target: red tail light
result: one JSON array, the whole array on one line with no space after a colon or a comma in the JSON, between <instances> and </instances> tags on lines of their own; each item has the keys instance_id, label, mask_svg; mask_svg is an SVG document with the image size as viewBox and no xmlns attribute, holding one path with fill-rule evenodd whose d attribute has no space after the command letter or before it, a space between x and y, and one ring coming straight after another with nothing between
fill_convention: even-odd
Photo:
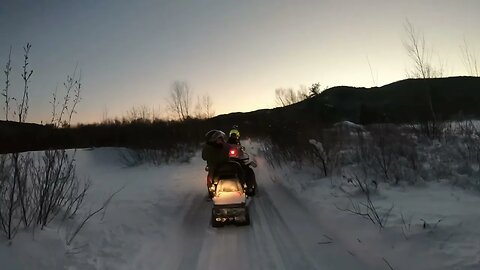
<instances>
[{"instance_id":1,"label":"red tail light","mask_svg":"<svg viewBox=\"0 0 480 270\"><path fill-rule=\"evenodd\" d=\"M235 149L231 149L229 153L230 158L231 157L233 157L237 156L237 150Z\"/></svg>"}]
</instances>

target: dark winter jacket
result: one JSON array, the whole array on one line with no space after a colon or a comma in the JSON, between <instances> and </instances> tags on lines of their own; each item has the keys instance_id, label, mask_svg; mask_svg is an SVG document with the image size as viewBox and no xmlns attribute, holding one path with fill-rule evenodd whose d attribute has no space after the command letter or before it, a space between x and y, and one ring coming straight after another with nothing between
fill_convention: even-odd
<instances>
[{"instance_id":1,"label":"dark winter jacket","mask_svg":"<svg viewBox=\"0 0 480 270\"><path fill-rule=\"evenodd\" d=\"M240 145L240 141L239 141L238 137L234 136L230 136L227 141L228 144L231 144Z\"/></svg>"},{"instance_id":2,"label":"dark winter jacket","mask_svg":"<svg viewBox=\"0 0 480 270\"><path fill-rule=\"evenodd\" d=\"M202 159L207 161L207 166L209 167L209 171L213 172L218 166L219 165L229 160L229 153L230 147L227 143L217 144L216 144L206 143L202 151Z\"/></svg>"}]
</instances>

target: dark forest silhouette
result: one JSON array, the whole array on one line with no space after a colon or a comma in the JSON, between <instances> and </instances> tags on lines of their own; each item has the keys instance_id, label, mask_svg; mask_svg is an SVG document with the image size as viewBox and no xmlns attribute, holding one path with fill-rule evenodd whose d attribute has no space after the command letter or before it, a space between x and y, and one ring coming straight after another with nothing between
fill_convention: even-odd
<instances>
[{"instance_id":1,"label":"dark forest silhouette","mask_svg":"<svg viewBox=\"0 0 480 270\"><path fill-rule=\"evenodd\" d=\"M49 125L0 121L0 148L3 153L10 152L59 148L78 148L112 146L123 147L167 149L177 144L187 144L196 145L202 142L205 132L213 128L228 130L234 124L240 125L243 137L269 137L287 139L307 138L318 135L320 130L340 121L350 121L361 124L386 123L413 123L424 124L449 120L476 119L480 118L480 77L451 77L449 78L419 79L407 79L380 87L368 88L360 88L341 86L328 89L315 96L289 106L243 113L232 113L218 116L208 119L198 119L190 118L180 121L138 119L131 121L112 121L101 124L81 124L77 126L59 128ZM432 120L432 108L436 118Z\"/></svg>"}]
</instances>

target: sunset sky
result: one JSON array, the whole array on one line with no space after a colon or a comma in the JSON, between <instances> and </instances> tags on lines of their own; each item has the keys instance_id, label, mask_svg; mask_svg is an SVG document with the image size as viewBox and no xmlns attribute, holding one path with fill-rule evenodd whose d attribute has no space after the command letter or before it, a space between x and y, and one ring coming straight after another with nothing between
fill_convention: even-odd
<instances>
[{"instance_id":1,"label":"sunset sky","mask_svg":"<svg viewBox=\"0 0 480 270\"><path fill-rule=\"evenodd\" d=\"M85 0L79 1L57 0L1 0L0 5L0 68L4 69L8 57L9 47L13 46L12 57L13 64L11 92L18 97L22 89L20 74L23 57L23 46L29 41L32 45L30 60L35 73L31 77L29 122L48 122L51 109L49 100L57 84L60 92L67 74L71 73L77 62L82 74L82 98L74 122L90 122L101 121L103 117L122 117L131 107L144 105L153 109L162 116L166 114L166 103L172 83L177 80L187 81L195 96L210 94L216 114L275 107L275 89L305 86L318 82L324 87L343 85L363 87L379 86L406 78L406 70L412 66L403 45L406 35L403 27L407 19L423 34L433 56L433 63L442 63L446 76L467 75L460 48L465 39L471 50L480 57L480 0L429 1L317 0L282 1L268 0L189 0L155 1ZM3 70L0 75L0 89L5 88ZM3 105L0 120L4 119Z\"/></svg>"}]
</instances>

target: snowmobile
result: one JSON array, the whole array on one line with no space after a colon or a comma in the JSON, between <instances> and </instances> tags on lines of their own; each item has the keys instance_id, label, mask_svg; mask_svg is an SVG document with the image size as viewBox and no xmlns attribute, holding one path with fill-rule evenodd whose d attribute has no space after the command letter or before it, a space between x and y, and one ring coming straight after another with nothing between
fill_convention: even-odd
<instances>
[{"instance_id":1,"label":"snowmobile","mask_svg":"<svg viewBox=\"0 0 480 270\"><path fill-rule=\"evenodd\" d=\"M236 225L250 225L250 218L247 203L247 199L245 178L241 164L235 161L230 161L223 164L214 172L213 180L213 184L210 188L213 195L212 199L213 205L211 219L211 223L213 227L220 227L226 224L232 223Z\"/></svg>"},{"instance_id":2,"label":"snowmobile","mask_svg":"<svg viewBox=\"0 0 480 270\"><path fill-rule=\"evenodd\" d=\"M231 145L229 153L229 159L233 161L238 162L241 166L245 174L246 184L247 188L246 189L246 194L249 196L254 196L256 192L257 188L257 184L254 172L253 172L252 168L256 168L257 164L253 161L250 160L249 155L245 151L245 147L239 145L233 144L235 145Z\"/></svg>"}]
</instances>

